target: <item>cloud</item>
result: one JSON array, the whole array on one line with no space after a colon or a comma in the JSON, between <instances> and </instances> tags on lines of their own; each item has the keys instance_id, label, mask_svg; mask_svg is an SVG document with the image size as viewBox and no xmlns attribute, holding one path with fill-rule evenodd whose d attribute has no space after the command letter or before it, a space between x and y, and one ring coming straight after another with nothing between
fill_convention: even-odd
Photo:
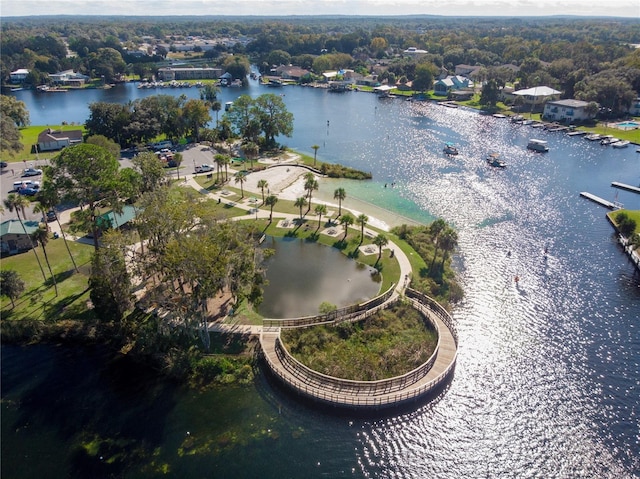
<instances>
[{"instance_id":1,"label":"cloud","mask_svg":"<svg viewBox=\"0 0 640 479\"><path fill-rule=\"evenodd\" d=\"M5 16L65 15L177 16L188 15L252 15L256 16L285 15L398 15L424 14L458 16L487 16L491 15L508 16L569 15L640 17L640 2L636 0L611 0L607 2L586 2L582 0L511 0L453 0L449 2L437 0L235 0L226 2L218 0L137 0L133 1L79 0L22 0L3 2L1 14Z\"/></svg>"}]
</instances>

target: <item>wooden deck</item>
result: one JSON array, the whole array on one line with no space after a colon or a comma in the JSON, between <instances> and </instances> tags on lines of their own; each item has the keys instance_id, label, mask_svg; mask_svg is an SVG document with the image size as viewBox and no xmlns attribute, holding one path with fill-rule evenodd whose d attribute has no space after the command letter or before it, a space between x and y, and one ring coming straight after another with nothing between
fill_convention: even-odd
<instances>
[{"instance_id":1,"label":"wooden deck","mask_svg":"<svg viewBox=\"0 0 640 479\"><path fill-rule=\"evenodd\" d=\"M411 300L416 308L424 313L438 331L438 344L433 356L424 364L403 376L377 381L353 381L327 376L306 367L290 355L280 341L280 328L263 328L260 340L265 361L272 372L284 383L298 393L313 400L340 407L370 409L378 409L395 406L414 400L433 391L449 378L454 369L457 356L457 335L450 316L431 299L414 294Z\"/></svg>"}]
</instances>

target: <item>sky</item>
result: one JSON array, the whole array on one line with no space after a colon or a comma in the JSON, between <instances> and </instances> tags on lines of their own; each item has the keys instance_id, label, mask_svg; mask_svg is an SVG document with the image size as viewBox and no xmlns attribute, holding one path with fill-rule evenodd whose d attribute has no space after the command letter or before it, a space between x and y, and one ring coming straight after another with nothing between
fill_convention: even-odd
<instances>
[{"instance_id":1,"label":"sky","mask_svg":"<svg viewBox=\"0 0 640 479\"><path fill-rule=\"evenodd\" d=\"M127 0L0 0L0 16L67 15L140 15L144 16L207 15L267 15L271 16L294 15L408 15L414 14L456 16L538 16L561 15L634 17L640 20L640 0Z\"/></svg>"}]
</instances>

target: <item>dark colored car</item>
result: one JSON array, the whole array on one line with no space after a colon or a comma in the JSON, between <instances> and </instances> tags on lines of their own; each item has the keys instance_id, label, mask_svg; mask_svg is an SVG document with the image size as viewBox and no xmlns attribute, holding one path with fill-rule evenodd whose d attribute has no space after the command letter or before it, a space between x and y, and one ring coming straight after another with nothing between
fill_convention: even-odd
<instances>
[{"instance_id":1,"label":"dark colored car","mask_svg":"<svg viewBox=\"0 0 640 479\"><path fill-rule=\"evenodd\" d=\"M39 191L39 189L30 187L24 187L26 188L21 188L17 191L20 195L31 196L35 196Z\"/></svg>"},{"instance_id":2,"label":"dark colored car","mask_svg":"<svg viewBox=\"0 0 640 479\"><path fill-rule=\"evenodd\" d=\"M0 161L0 168L6 168L8 165L9 164L5 161Z\"/></svg>"},{"instance_id":3,"label":"dark colored car","mask_svg":"<svg viewBox=\"0 0 640 479\"><path fill-rule=\"evenodd\" d=\"M56 220L57 217L55 211L51 210L46 213L46 218L47 222L51 222Z\"/></svg>"}]
</instances>

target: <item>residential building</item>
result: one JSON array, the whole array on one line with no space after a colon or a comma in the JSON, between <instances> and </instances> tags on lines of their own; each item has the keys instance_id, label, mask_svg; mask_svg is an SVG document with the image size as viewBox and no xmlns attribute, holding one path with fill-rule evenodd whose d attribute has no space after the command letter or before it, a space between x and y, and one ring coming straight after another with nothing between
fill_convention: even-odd
<instances>
[{"instance_id":1,"label":"residential building","mask_svg":"<svg viewBox=\"0 0 640 479\"><path fill-rule=\"evenodd\" d=\"M428 54L428 51L416 48L417 47L410 47L403 51L403 55L415 58L421 58Z\"/></svg>"},{"instance_id":2,"label":"residential building","mask_svg":"<svg viewBox=\"0 0 640 479\"><path fill-rule=\"evenodd\" d=\"M515 102L517 97L521 97L523 99L521 109L527 111L542 111L546 102L552 100L557 100L560 98L561 92L546 86L538 86L530 88L515 91L510 94L505 94L505 97Z\"/></svg>"},{"instance_id":3,"label":"residential building","mask_svg":"<svg viewBox=\"0 0 640 479\"><path fill-rule=\"evenodd\" d=\"M10 73L10 82L16 84L24 82L26 78L30 71L27 69L19 69L15 71Z\"/></svg>"},{"instance_id":4,"label":"residential building","mask_svg":"<svg viewBox=\"0 0 640 479\"><path fill-rule=\"evenodd\" d=\"M459 90L464 90L473 89L474 85L470 79L457 75L455 76L448 76L445 78L437 80L434 84L434 93L441 96L448 95L450 91Z\"/></svg>"},{"instance_id":5,"label":"residential building","mask_svg":"<svg viewBox=\"0 0 640 479\"><path fill-rule=\"evenodd\" d=\"M54 84L64 85L71 86L81 86L91 80L89 76L78 73L73 70L68 70L60 72L54 74L50 74L49 77Z\"/></svg>"},{"instance_id":6,"label":"residential building","mask_svg":"<svg viewBox=\"0 0 640 479\"><path fill-rule=\"evenodd\" d=\"M36 152L53 151L60 150L70 145L81 143L83 139L83 134L81 130L55 131L57 130L48 129L44 130L38 135L37 150Z\"/></svg>"},{"instance_id":7,"label":"residential building","mask_svg":"<svg viewBox=\"0 0 640 479\"><path fill-rule=\"evenodd\" d=\"M455 66L455 76L461 76L470 78L476 75L480 70L483 66L475 66L460 64Z\"/></svg>"},{"instance_id":8,"label":"residential building","mask_svg":"<svg viewBox=\"0 0 640 479\"><path fill-rule=\"evenodd\" d=\"M158 79L163 81L184 80L215 79L220 78L223 73L222 68L202 67L187 68L169 67L160 68L157 75Z\"/></svg>"},{"instance_id":9,"label":"residential building","mask_svg":"<svg viewBox=\"0 0 640 479\"><path fill-rule=\"evenodd\" d=\"M288 79L292 80L299 81L304 77L310 73L309 70L304 69L297 66L287 65L281 65L275 69L275 74L279 76L283 79Z\"/></svg>"},{"instance_id":10,"label":"residential building","mask_svg":"<svg viewBox=\"0 0 640 479\"><path fill-rule=\"evenodd\" d=\"M551 100L546 102L543 111L543 117L545 120L566 122L581 121L592 119L594 115L589 115L586 110L589 103L584 101L572 99L565 99L563 100Z\"/></svg>"},{"instance_id":11,"label":"residential building","mask_svg":"<svg viewBox=\"0 0 640 479\"><path fill-rule=\"evenodd\" d=\"M38 228L40 224L36 221L25 221L21 223L19 220L8 220L0 223L0 251L2 255L11 255L32 249L33 245L30 237Z\"/></svg>"}]
</instances>

